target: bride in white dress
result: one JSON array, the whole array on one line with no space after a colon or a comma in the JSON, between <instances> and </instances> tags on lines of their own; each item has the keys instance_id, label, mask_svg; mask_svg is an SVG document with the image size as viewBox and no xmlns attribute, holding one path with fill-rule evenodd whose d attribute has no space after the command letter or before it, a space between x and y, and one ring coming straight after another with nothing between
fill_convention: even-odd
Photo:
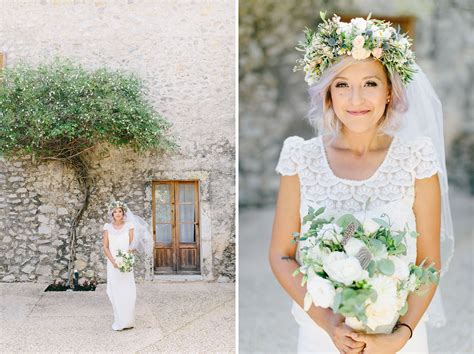
<instances>
[{"instance_id":1,"label":"bride in white dress","mask_svg":"<svg viewBox=\"0 0 474 354\"><path fill-rule=\"evenodd\" d=\"M131 245L134 240L134 225L130 222L126 220L126 207L119 203L116 205L112 206L111 216L113 221L104 225L103 232L103 246L104 252L107 258L107 294L112 305L114 314L114 321L112 325L112 329L117 331L133 327L135 319L136 288L134 274L133 270L129 272L120 272L115 257L119 249L124 253L131 251Z\"/></svg>"},{"instance_id":2,"label":"bride in white dress","mask_svg":"<svg viewBox=\"0 0 474 354\"><path fill-rule=\"evenodd\" d=\"M321 135L306 141L299 137L290 137L285 140L276 171L282 174L276 207L269 258L272 269L277 279L293 300L292 312L299 327L298 352L333 353L429 353L425 322L425 313L436 290L436 285L429 286L424 296L410 295L408 299L409 311L399 319L400 325L390 334L358 334L344 323L344 318L330 309L312 305L307 313L302 308L306 289L301 286L301 275L291 275L299 265L299 244L290 243L292 233L306 231L302 221L310 206L314 208L325 207L323 218L351 213L362 220L387 214L395 228L402 229L406 224L421 235L416 239L408 240L406 260L418 263L425 258L441 270L440 241L441 211L445 212L445 168L430 137L417 136L409 139L394 130L396 117L407 110L406 89L398 73L390 74L383 62L372 57L357 58L344 54L341 59L331 64L320 77L311 76L311 70L319 65L318 56L311 56L317 64L310 63L305 67L313 105L310 117ZM426 132L433 127L425 126ZM443 230L452 226L448 223Z\"/></svg>"}]
</instances>

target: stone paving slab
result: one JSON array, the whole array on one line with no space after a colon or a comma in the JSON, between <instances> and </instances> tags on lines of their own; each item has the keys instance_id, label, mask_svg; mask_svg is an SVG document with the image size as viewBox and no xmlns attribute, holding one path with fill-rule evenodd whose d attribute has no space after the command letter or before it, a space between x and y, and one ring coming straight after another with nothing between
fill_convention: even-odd
<instances>
[{"instance_id":1,"label":"stone paving slab","mask_svg":"<svg viewBox=\"0 0 474 354\"><path fill-rule=\"evenodd\" d=\"M1 316L0 331L0 352L122 352L126 353L147 352L235 352L235 284L225 283L156 281L158 282L137 282L136 326L132 329L118 332L112 330L113 312L107 297L105 284L100 284L94 292L43 292L48 284L28 283L0 283Z\"/></svg>"}]
</instances>

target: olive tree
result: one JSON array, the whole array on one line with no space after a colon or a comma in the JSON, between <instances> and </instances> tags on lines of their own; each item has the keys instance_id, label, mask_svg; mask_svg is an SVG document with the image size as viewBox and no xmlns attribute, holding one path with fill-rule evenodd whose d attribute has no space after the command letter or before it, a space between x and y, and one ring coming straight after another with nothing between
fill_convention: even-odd
<instances>
[{"instance_id":1,"label":"olive tree","mask_svg":"<svg viewBox=\"0 0 474 354\"><path fill-rule=\"evenodd\" d=\"M83 214L87 207L95 183L90 173L93 152L99 145L114 147L129 146L137 153L152 150L169 150L175 148L175 144L169 134L170 124L158 114L148 100L142 81L133 74L105 69L88 70L67 60L56 60L33 67L24 63L0 71L0 153L7 158L30 156L35 163L54 160L59 161L72 168L83 195L82 203L72 217L69 233L69 284L72 285L77 228Z\"/></svg>"}]
</instances>

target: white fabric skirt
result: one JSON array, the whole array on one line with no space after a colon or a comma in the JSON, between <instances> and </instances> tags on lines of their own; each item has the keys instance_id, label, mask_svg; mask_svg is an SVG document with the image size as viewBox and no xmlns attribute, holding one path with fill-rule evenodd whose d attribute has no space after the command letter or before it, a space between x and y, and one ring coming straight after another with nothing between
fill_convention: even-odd
<instances>
[{"instance_id":1,"label":"white fabric skirt","mask_svg":"<svg viewBox=\"0 0 474 354\"><path fill-rule=\"evenodd\" d=\"M110 261L107 261L107 294L112 305L114 314L114 321L112 325L112 330L120 330L134 326L135 318L136 286L133 271L124 273L113 267Z\"/></svg>"}]
</instances>

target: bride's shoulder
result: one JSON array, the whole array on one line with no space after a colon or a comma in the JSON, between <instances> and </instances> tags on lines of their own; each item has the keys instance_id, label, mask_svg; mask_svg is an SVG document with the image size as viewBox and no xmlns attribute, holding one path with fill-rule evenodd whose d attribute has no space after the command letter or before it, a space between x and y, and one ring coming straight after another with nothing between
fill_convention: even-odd
<instances>
[{"instance_id":1,"label":"bride's shoulder","mask_svg":"<svg viewBox=\"0 0 474 354\"><path fill-rule=\"evenodd\" d=\"M131 221L127 221L125 226L126 226L127 229L134 229L134 225Z\"/></svg>"},{"instance_id":2,"label":"bride's shoulder","mask_svg":"<svg viewBox=\"0 0 474 354\"><path fill-rule=\"evenodd\" d=\"M293 149L307 146L315 144L319 142L321 138L321 136L314 137L306 140L303 138L299 136L290 136L285 139L283 143L283 150L288 149Z\"/></svg>"},{"instance_id":3,"label":"bride's shoulder","mask_svg":"<svg viewBox=\"0 0 474 354\"><path fill-rule=\"evenodd\" d=\"M105 223L103 226L103 231L108 231L109 229L109 223Z\"/></svg>"},{"instance_id":4,"label":"bride's shoulder","mask_svg":"<svg viewBox=\"0 0 474 354\"><path fill-rule=\"evenodd\" d=\"M399 143L394 155L397 160L409 162L405 166L412 166L415 177L419 179L429 177L441 170L441 166L438 157L437 151L432 139L427 136L419 136L412 138L398 137Z\"/></svg>"},{"instance_id":5,"label":"bride's shoulder","mask_svg":"<svg viewBox=\"0 0 474 354\"><path fill-rule=\"evenodd\" d=\"M431 138L427 136L419 136L412 138L402 137L398 136L397 138L399 142L399 146L403 147L408 148L413 151L422 151L426 154L432 152L430 153L435 153L435 149L434 144Z\"/></svg>"},{"instance_id":6,"label":"bride's shoulder","mask_svg":"<svg viewBox=\"0 0 474 354\"><path fill-rule=\"evenodd\" d=\"M291 136L285 139L276 168L277 172L283 175L295 175L300 167L304 165L306 160L306 156L315 156L319 151L317 147L319 143L320 137L317 137L306 140L298 136Z\"/></svg>"}]
</instances>

